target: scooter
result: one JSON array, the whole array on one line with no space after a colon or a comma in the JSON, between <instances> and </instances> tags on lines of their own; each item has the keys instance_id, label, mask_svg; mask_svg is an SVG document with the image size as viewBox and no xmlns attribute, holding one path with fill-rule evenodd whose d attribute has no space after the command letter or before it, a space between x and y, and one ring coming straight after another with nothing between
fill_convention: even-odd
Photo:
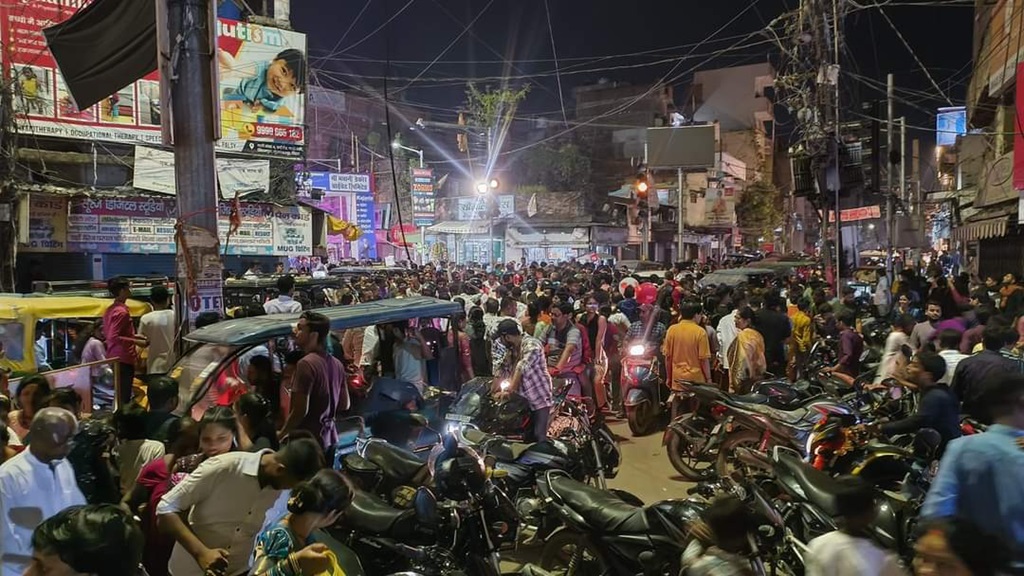
<instances>
[{"instance_id":1,"label":"scooter","mask_svg":"<svg viewBox=\"0 0 1024 576\"><path fill-rule=\"evenodd\" d=\"M630 431L635 436L642 436L655 432L659 418L670 411L671 393L666 387L661 374L661 364L655 346L645 342L636 342L627 346L627 353L622 361L621 382L623 401Z\"/></svg>"}]
</instances>

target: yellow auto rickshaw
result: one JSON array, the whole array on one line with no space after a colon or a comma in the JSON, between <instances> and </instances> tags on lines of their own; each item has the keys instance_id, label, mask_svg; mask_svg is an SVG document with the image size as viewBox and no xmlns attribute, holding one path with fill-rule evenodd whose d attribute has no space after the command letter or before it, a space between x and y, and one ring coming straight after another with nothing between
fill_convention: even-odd
<instances>
[{"instance_id":1,"label":"yellow auto rickshaw","mask_svg":"<svg viewBox=\"0 0 1024 576\"><path fill-rule=\"evenodd\" d=\"M0 295L0 369L16 374L28 374L62 367L70 363L77 325L84 320L100 319L112 303L113 299L82 296L36 296ZM147 303L130 299L127 303L133 318L137 319L151 309Z\"/></svg>"}]
</instances>

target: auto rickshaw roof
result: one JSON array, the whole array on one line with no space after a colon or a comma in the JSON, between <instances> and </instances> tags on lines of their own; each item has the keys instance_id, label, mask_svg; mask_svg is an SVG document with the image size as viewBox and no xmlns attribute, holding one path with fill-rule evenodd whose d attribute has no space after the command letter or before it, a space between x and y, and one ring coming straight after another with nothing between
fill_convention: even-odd
<instances>
[{"instance_id":1,"label":"auto rickshaw roof","mask_svg":"<svg viewBox=\"0 0 1024 576\"><path fill-rule=\"evenodd\" d=\"M21 297L10 295L0 296L0 319L17 319L29 314L37 320L56 319L98 318L103 316L106 310L114 301L109 298L99 298L83 296L46 296L28 295ZM133 317L138 317L150 311L151 307L144 302L128 299L127 304Z\"/></svg>"},{"instance_id":2,"label":"auto rickshaw roof","mask_svg":"<svg viewBox=\"0 0 1024 576\"><path fill-rule=\"evenodd\" d=\"M409 298L389 299L312 310L324 314L330 320L331 330L340 330L415 318L448 317L465 310L459 303L427 297L418 296ZM193 342L239 346L255 344L291 334L294 324L298 322L300 314L284 314L225 320L189 333L185 338Z\"/></svg>"}]
</instances>

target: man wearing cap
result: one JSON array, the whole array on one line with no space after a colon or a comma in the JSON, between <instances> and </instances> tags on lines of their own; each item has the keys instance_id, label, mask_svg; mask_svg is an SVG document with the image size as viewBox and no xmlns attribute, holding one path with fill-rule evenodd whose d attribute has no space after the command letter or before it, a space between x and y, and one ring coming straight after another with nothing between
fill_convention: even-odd
<instances>
[{"instance_id":1,"label":"man wearing cap","mask_svg":"<svg viewBox=\"0 0 1024 576\"><path fill-rule=\"evenodd\" d=\"M509 386L503 390L500 385L493 391L496 396L504 396L517 392L528 401L532 413L533 429L533 440L537 442L546 441L552 404L552 381L549 373L542 343L531 336L523 334L515 320L505 319L499 323L494 333L494 339L509 351L506 362L494 382L501 382L503 377L508 377Z\"/></svg>"}]
</instances>

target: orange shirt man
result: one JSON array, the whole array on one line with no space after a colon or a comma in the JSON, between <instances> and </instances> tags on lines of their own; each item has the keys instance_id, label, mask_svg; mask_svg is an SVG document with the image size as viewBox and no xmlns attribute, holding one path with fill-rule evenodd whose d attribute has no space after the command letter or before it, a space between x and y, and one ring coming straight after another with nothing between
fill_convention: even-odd
<instances>
[{"instance_id":1,"label":"orange shirt man","mask_svg":"<svg viewBox=\"0 0 1024 576\"><path fill-rule=\"evenodd\" d=\"M674 390L682 390L681 386L674 381L678 380L686 380L701 383L711 382L710 365L710 346L706 330L694 321L700 310L700 305L689 302L683 302L680 311L681 321L675 324L668 329L662 349L665 359L669 385Z\"/></svg>"}]
</instances>

